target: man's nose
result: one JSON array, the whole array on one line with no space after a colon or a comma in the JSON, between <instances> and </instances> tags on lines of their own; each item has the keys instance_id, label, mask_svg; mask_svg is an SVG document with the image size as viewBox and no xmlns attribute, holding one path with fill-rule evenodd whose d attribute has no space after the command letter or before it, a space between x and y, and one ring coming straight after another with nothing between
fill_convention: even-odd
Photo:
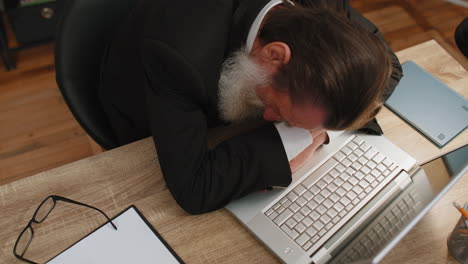
<instances>
[{"instance_id":1,"label":"man's nose","mask_svg":"<svg viewBox=\"0 0 468 264\"><path fill-rule=\"evenodd\" d=\"M268 107L266 107L263 114L263 118L268 121L283 121L282 117L278 114L272 109Z\"/></svg>"}]
</instances>

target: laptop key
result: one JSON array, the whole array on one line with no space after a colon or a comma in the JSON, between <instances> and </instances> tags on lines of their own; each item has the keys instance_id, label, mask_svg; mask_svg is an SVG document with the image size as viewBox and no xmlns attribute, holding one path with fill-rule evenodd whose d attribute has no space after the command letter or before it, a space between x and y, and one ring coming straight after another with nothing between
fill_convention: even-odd
<instances>
[{"instance_id":1,"label":"laptop key","mask_svg":"<svg viewBox=\"0 0 468 264\"><path fill-rule=\"evenodd\" d=\"M320 218L320 221L324 223L327 223L331 221L331 219L327 214L323 214Z\"/></svg>"},{"instance_id":2,"label":"laptop key","mask_svg":"<svg viewBox=\"0 0 468 264\"><path fill-rule=\"evenodd\" d=\"M352 168L357 171L363 166L359 163L353 163L350 168Z\"/></svg>"},{"instance_id":3,"label":"laptop key","mask_svg":"<svg viewBox=\"0 0 468 264\"><path fill-rule=\"evenodd\" d=\"M334 203L329 199L326 199L323 203L323 204L327 209L332 207Z\"/></svg>"},{"instance_id":4,"label":"laptop key","mask_svg":"<svg viewBox=\"0 0 468 264\"><path fill-rule=\"evenodd\" d=\"M310 235L312 238L317 232L317 230L312 226L310 226L306 231L306 233Z\"/></svg>"},{"instance_id":5,"label":"laptop key","mask_svg":"<svg viewBox=\"0 0 468 264\"><path fill-rule=\"evenodd\" d=\"M299 197L296 201L297 204L301 207L303 207L307 202L307 200L305 198L301 197Z\"/></svg>"},{"instance_id":6,"label":"laptop key","mask_svg":"<svg viewBox=\"0 0 468 264\"><path fill-rule=\"evenodd\" d=\"M348 159L344 159L341 163L342 164L346 167L352 166L351 165L353 162Z\"/></svg>"},{"instance_id":7,"label":"laptop key","mask_svg":"<svg viewBox=\"0 0 468 264\"><path fill-rule=\"evenodd\" d=\"M283 212L286 208L282 206L275 211L279 214Z\"/></svg>"},{"instance_id":8,"label":"laptop key","mask_svg":"<svg viewBox=\"0 0 468 264\"><path fill-rule=\"evenodd\" d=\"M377 163L377 164L381 162L385 159L385 155L384 155L381 153L377 153L377 155L375 155L372 159L373 161Z\"/></svg>"},{"instance_id":9,"label":"laptop key","mask_svg":"<svg viewBox=\"0 0 468 264\"><path fill-rule=\"evenodd\" d=\"M297 221L295 219L291 218L289 218L285 223L288 227L292 229L297 223Z\"/></svg>"},{"instance_id":10,"label":"laptop key","mask_svg":"<svg viewBox=\"0 0 468 264\"><path fill-rule=\"evenodd\" d=\"M307 233L304 233L298 237L295 241L301 246L302 246L307 242L309 241L310 237L311 236L307 235Z\"/></svg>"},{"instance_id":11,"label":"laptop key","mask_svg":"<svg viewBox=\"0 0 468 264\"><path fill-rule=\"evenodd\" d=\"M312 211L309 215L310 218L315 221L318 219L319 219L320 215L318 212L314 211Z\"/></svg>"},{"instance_id":12,"label":"laptop key","mask_svg":"<svg viewBox=\"0 0 468 264\"><path fill-rule=\"evenodd\" d=\"M291 210L287 209L286 209L273 220L277 225L280 225L290 217L294 214L293 213Z\"/></svg>"},{"instance_id":13,"label":"laptop key","mask_svg":"<svg viewBox=\"0 0 468 264\"><path fill-rule=\"evenodd\" d=\"M301 213L305 215L309 215L311 213L311 209L307 206L305 206L301 208L300 211Z\"/></svg>"},{"instance_id":14,"label":"laptop key","mask_svg":"<svg viewBox=\"0 0 468 264\"><path fill-rule=\"evenodd\" d=\"M354 150L354 154L358 156L359 157L363 155L365 153L360 149L359 148Z\"/></svg>"},{"instance_id":15,"label":"laptop key","mask_svg":"<svg viewBox=\"0 0 468 264\"><path fill-rule=\"evenodd\" d=\"M336 165L335 169L341 173L345 171L346 169L346 167L341 164L337 164L339 165Z\"/></svg>"},{"instance_id":16,"label":"laptop key","mask_svg":"<svg viewBox=\"0 0 468 264\"><path fill-rule=\"evenodd\" d=\"M319 194L317 196L316 195L314 199L318 204L319 202L319 204L323 202L325 198L321 195Z\"/></svg>"},{"instance_id":17,"label":"laptop key","mask_svg":"<svg viewBox=\"0 0 468 264\"><path fill-rule=\"evenodd\" d=\"M330 183L327 187L327 188L330 192L334 193L338 187L333 183Z\"/></svg>"},{"instance_id":18,"label":"laptop key","mask_svg":"<svg viewBox=\"0 0 468 264\"><path fill-rule=\"evenodd\" d=\"M268 217L272 220L274 220L278 215L278 213L274 212L272 212Z\"/></svg>"},{"instance_id":19,"label":"laptop key","mask_svg":"<svg viewBox=\"0 0 468 264\"><path fill-rule=\"evenodd\" d=\"M341 150L347 157L351 152L352 154L352 150L346 146L342 148Z\"/></svg>"},{"instance_id":20,"label":"laptop key","mask_svg":"<svg viewBox=\"0 0 468 264\"><path fill-rule=\"evenodd\" d=\"M330 217L331 218L333 218L337 216L338 214L338 213L335 209L331 208L332 209L329 209L327 213Z\"/></svg>"},{"instance_id":21,"label":"laptop key","mask_svg":"<svg viewBox=\"0 0 468 264\"><path fill-rule=\"evenodd\" d=\"M289 199L289 200L293 202L294 201L298 198L297 194L295 194L295 193L291 191L291 192L288 193L287 196Z\"/></svg>"},{"instance_id":22,"label":"laptop key","mask_svg":"<svg viewBox=\"0 0 468 264\"><path fill-rule=\"evenodd\" d=\"M335 159L339 162L340 162L347 156L344 154L340 151L338 151L334 156Z\"/></svg>"},{"instance_id":23,"label":"laptop key","mask_svg":"<svg viewBox=\"0 0 468 264\"><path fill-rule=\"evenodd\" d=\"M304 215L302 213L298 212L296 212L293 216L293 217L296 221L301 222L301 221L304 217Z\"/></svg>"},{"instance_id":24,"label":"laptop key","mask_svg":"<svg viewBox=\"0 0 468 264\"><path fill-rule=\"evenodd\" d=\"M318 181L316 185L317 186L321 189L325 188L327 185L327 183L322 179Z\"/></svg>"},{"instance_id":25,"label":"laptop key","mask_svg":"<svg viewBox=\"0 0 468 264\"><path fill-rule=\"evenodd\" d=\"M319 205L316 209L317 212L321 215L325 213L327 209L322 205Z\"/></svg>"},{"instance_id":26,"label":"laptop key","mask_svg":"<svg viewBox=\"0 0 468 264\"><path fill-rule=\"evenodd\" d=\"M282 203L285 208L286 206L286 208L290 206L292 203L289 199L285 199L287 200L283 203Z\"/></svg>"},{"instance_id":27,"label":"laptop key","mask_svg":"<svg viewBox=\"0 0 468 264\"><path fill-rule=\"evenodd\" d=\"M373 169L378 165L376 163L371 160L365 165L371 169ZM366 174L368 174L367 172Z\"/></svg>"},{"instance_id":28,"label":"laptop key","mask_svg":"<svg viewBox=\"0 0 468 264\"><path fill-rule=\"evenodd\" d=\"M366 175L369 174L369 173L371 170L369 167L365 166L363 166L360 170L362 173Z\"/></svg>"},{"instance_id":29,"label":"laptop key","mask_svg":"<svg viewBox=\"0 0 468 264\"><path fill-rule=\"evenodd\" d=\"M331 196L331 192L327 189L324 189L320 192L320 196L321 195L325 198L327 198L330 194Z\"/></svg>"},{"instance_id":30,"label":"laptop key","mask_svg":"<svg viewBox=\"0 0 468 264\"><path fill-rule=\"evenodd\" d=\"M291 210L294 212L297 212L300 208L300 206L298 204L294 203L292 203L289 208Z\"/></svg>"},{"instance_id":31,"label":"laptop key","mask_svg":"<svg viewBox=\"0 0 468 264\"><path fill-rule=\"evenodd\" d=\"M299 232L298 234L297 231L294 230L289 228L288 226L284 225L282 225L281 228L287 235L293 239L295 239L299 236Z\"/></svg>"},{"instance_id":32,"label":"laptop key","mask_svg":"<svg viewBox=\"0 0 468 264\"><path fill-rule=\"evenodd\" d=\"M378 164L377 169L382 172L384 172L387 168L382 164Z\"/></svg>"},{"instance_id":33,"label":"laptop key","mask_svg":"<svg viewBox=\"0 0 468 264\"><path fill-rule=\"evenodd\" d=\"M317 242L320 238L318 235L314 235L316 236L312 237L310 241L313 243Z\"/></svg>"},{"instance_id":34,"label":"laptop key","mask_svg":"<svg viewBox=\"0 0 468 264\"><path fill-rule=\"evenodd\" d=\"M326 175L322 178L327 184L328 184L333 181L333 177L328 174Z\"/></svg>"},{"instance_id":35,"label":"laptop key","mask_svg":"<svg viewBox=\"0 0 468 264\"><path fill-rule=\"evenodd\" d=\"M321 229L325 226L324 225L322 222L318 221L316 221L312 226L317 230L323 230Z\"/></svg>"},{"instance_id":36,"label":"laptop key","mask_svg":"<svg viewBox=\"0 0 468 264\"><path fill-rule=\"evenodd\" d=\"M298 195L300 196L301 195L306 191L306 188L300 184L299 184L294 188L294 192Z\"/></svg>"},{"instance_id":37,"label":"laptop key","mask_svg":"<svg viewBox=\"0 0 468 264\"><path fill-rule=\"evenodd\" d=\"M333 208L338 212L342 211L344 208L344 206L340 203L336 203Z\"/></svg>"},{"instance_id":38,"label":"laptop key","mask_svg":"<svg viewBox=\"0 0 468 264\"><path fill-rule=\"evenodd\" d=\"M337 203L336 202L340 199L340 196L335 193L333 193L329 198L333 203L333 205Z\"/></svg>"},{"instance_id":39,"label":"laptop key","mask_svg":"<svg viewBox=\"0 0 468 264\"><path fill-rule=\"evenodd\" d=\"M307 200L311 200L313 198L313 194L311 192L307 191L303 194L303 197Z\"/></svg>"},{"instance_id":40,"label":"laptop key","mask_svg":"<svg viewBox=\"0 0 468 264\"><path fill-rule=\"evenodd\" d=\"M332 169L328 174L332 177L335 178L339 176L340 174L336 169Z\"/></svg>"},{"instance_id":41,"label":"laptop key","mask_svg":"<svg viewBox=\"0 0 468 264\"><path fill-rule=\"evenodd\" d=\"M347 181L347 180L350 176L350 174L346 172L344 172L340 174L340 179L344 180L342 181Z\"/></svg>"},{"instance_id":42,"label":"laptop key","mask_svg":"<svg viewBox=\"0 0 468 264\"><path fill-rule=\"evenodd\" d=\"M353 175L359 180L363 179L366 175L360 171L358 171Z\"/></svg>"},{"instance_id":43,"label":"laptop key","mask_svg":"<svg viewBox=\"0 0 468 264\"><path fill-rule=\"evenodd\" d=\"M361 137L356 136L352 141L358 145L360 145L365 142L364 141Z\"/></svg>"},{"instance_id":44,"label":"laptop key","mask_svg":"<svg viewBox=\"0 0 468 264\"><path fill-rule=\"evenodd\" d=\"M345 189L343 190L349 191L352 187L352 185L350 183L346 182L341 186Z\"/></svg>"},{"instance_id":45,"label":"laptop key","mask_svg":"<svg viewBox=\"0 0 468 264\"><path fill-rule=\"evenodd\" d=\"M361 156L358 160L359 163L363 165L367 164L368 161L370 161L363 156Z\"/></svg>"},{"instance_id":46,"label":"laptop key","mask_svg":"<svg viewBox=\"0 0 468 264\"><path fill-rule=\"evenodd\" d=\"M345 206L346 206L352 201L350 200L345 196L341 198L340 202Z\"/></svg>"},{"instance_id":47,"label":"laptop key","mask_svg":"<svg viewBox=\"0 0 468 264\"><path fill-rule=\"evenodd\" d=\"M313 221L310 217L305 217L302 222L306 227L308 227L312 225Z\"/></svg>"},{"instance_id":48,"label":"laptop key","mask_svg":"<svg viewBox=\"0 0 468 264\"><path fill-rule=\"evenodd\" d=\"M313 200L310 200L307 204L307 205L310 209L314 209L316 208L318 204Z\"/></svg>"},{"instance_id":49,"label":"laptop key","mask_svg":"<svg viewBox=\"0 0 468 264\"><path fill-rule=\"evenodd\" d=\"M312 185L314 186L310 187L309 191L315 195L320 192L320 187L319 189L316 185Z\"/></svg>"},{"instance_id":50,"label":"laptop key","mask_svg":"<svg viewBox=\"0 0 468 264\"><path fill-rule=\"evenodd\" d=\"M348 147L353 150L354 150L359 147L358 146L358 145L351 141L351 142L348 143L347 146Z\"/></svg>"},{"instance_id":51,"label":"laptop key","mask_svg":"<svg viewBox=\"0 0 468 264\"><path fill-rule=\"evenodd\" d=\"M302 248L306 251L314 244L310 241L308 241Z\"/></svg>"},{"instance_id":52,"label":"laptop key","mask_svg":"<svg viewBox=\"0 0 468 264\"><path fill-rule=\"evenodd\" d=\"M341 178L337 178L334 180L334 184L337 184L335 185L340 186L344 183L342 179Z\"/></svg>"},{"instance_id":53,"label":"laptop key","mask_svg":"<svg viewBox=\"0 0 468 264\"><path fill-rule=\"evenodd\" d=\"M319 231L317 235L321 237L328 231L325 229L323 229Z\"/></svg>"},{"instance_id":54,"label":"laptop key","mask_svg":"<svg viewBox=\"0 0 468 264\"><path fill-rule=\"evenodd\" d=\"M266 211L265 214L266 216L270 216L274 211L273 209L270 209Z\"/></svg>"},{"instance_id":55,"label":"laptop key","mask_svg":"<svg viewBox=\"0 0 468 264\"><path fill-rule=\"evenodd\" d=\"M298 223L294 228L299 234L300 232L300 234L305 232L306 228L306 226L304 224L300 223Z\"/></svg>"}]
</instances>

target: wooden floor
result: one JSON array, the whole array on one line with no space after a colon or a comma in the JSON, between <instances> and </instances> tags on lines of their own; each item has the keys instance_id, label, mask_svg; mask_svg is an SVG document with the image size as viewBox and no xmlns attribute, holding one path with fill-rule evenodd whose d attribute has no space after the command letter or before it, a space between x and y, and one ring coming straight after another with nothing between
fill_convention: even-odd
<instances>
[{"instance_id":1,"label":"wooden floor","mask_svg":"<svg viewBox=\"0 0 468 264\"><path fill-rule=\"evenodd\" d=\"M0 185L93 155L91 147L85 133L79 126L72 116L62 98L55 82L53 51L53 43L16 52L17 69L7 72L0 64ZM453 5L441 0L351 0L351 5L379 26L385 37L395 51L403 49L434 38L442 39L452 51L458 52L453 37L455 28L462 19L468 16L468 9ZM463 58L459 53L459 58Z\"/></svg>"}]
</instances>

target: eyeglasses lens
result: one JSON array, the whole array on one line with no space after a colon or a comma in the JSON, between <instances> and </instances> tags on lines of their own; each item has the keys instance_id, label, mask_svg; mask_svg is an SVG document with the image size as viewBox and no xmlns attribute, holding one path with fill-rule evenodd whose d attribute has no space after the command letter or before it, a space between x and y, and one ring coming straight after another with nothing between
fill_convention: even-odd
<instances>
[{"instance_id":1,"label":"eyeglasses lens","mask_svg":"<svg viewBox=\"0 0 468 264\"><path fill-rule=\"evenodd\" d=\"M36 213L34 219L35 221L40 223L41 222L45 219L54 207L55 206L55 202L52 198L48 198L41 206Z\"/></svg>"},{"instance_id":2,"label":"eyeglasses lens","mask_svg":"<svg viewBox=\"0 0 468 264\"><path fill-rule=\"evenodd\" d=\"M32 239L33 234L32 231L31 227L28 227L21 235L16 246L16 254L23 256L27 249Z\"/></svg>"}]
</instances>

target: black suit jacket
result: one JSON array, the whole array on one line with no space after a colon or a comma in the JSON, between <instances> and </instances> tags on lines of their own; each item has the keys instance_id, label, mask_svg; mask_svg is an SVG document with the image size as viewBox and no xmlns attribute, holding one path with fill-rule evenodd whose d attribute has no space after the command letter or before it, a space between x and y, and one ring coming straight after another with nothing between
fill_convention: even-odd
<instances>
[{"instance_id":1,"label":"black suit jacket","mask_svg":"<svg viewBox=\"0 0 468 264\"><path fill-rule=\"evenodd\" d=\"M217 106L218 81L222 62L233 51L237 50L244 44L251 25L258 13L269 0L212 0L196 1L142 0L126 21L121 25L103 61L101 100L121 145L152 135L155 143L160 164L168 188L179 205L190 213L203 213L221 208L232 200L243 196L253 191L260 190L273 186L287 186L291 181L291 172L284 148L274 125L270 123L248 132L235 136L211 149L207 148L207 130L211 127L225 125L219 118ZM345 8L351 19L358 21L371 31L380 36L376 27L361 16L346 4ZM394 75L389 89L393 90L401 75L401 67L394 56Z\"/></svg>"}]
</instances>

